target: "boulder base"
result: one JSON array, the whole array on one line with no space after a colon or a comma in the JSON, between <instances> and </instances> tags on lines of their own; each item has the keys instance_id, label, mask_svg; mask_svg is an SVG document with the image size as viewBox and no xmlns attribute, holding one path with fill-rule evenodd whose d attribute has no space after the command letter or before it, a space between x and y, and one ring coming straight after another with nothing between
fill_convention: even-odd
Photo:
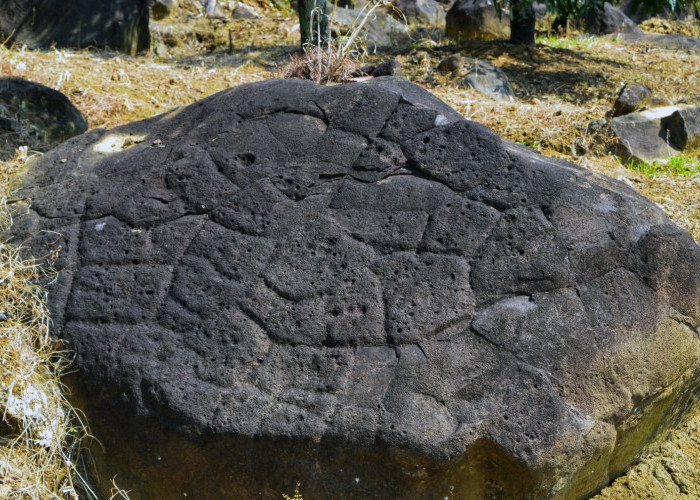
<instances>
[{"instance_id":1,"label":"boulder base","mask_svg":"<svg viewBox=\"0 0 700 500\"><path fill-rule=\"evenodd\" d=\"M27 165L18 195L32 197L31 210L17 220L11 235L36 256L62 247L56 266L63 269L48 295L55 330L77 354L72 389L106 451L94 450L104 492L114 476L133 498L277 498L298 480L308 498L577 498L590 494L628 466L650 440L681 418L699 394L700 248L651 202L622 184L503 140L483 126L466 120L425 91L399 78L377 78L365 83L327 87L294 80L262 82L224 91L180 110L108 131L97 130L71 140Z\"/></svg>"},{"instance_id":2,"label":"boulder base","mask_svg":"<svg viewBox=\"0 0 700 500\"><path fill-rule=\"evenodd\" d=\"M0 0L0 38L6 42L24 44L31 48L47 49L54 45L58 47L77 48L96 47L100 49L107 48L131 54L146 51L150 48L149 17L148 0Z\"/></svg>"}]
</instances>

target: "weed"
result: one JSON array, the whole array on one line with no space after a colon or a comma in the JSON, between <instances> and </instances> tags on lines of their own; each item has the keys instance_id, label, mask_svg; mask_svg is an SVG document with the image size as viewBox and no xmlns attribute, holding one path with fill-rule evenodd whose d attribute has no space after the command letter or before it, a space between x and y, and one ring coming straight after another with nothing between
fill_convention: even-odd
<instances>
[{"instance_id":1,"label":"weed","mask_svg":"<svg viewBox=\"0 0 700 500\"><path fill-rule=\"evenodd\" d=\"M648 163L632 159L628 165L629 168L640 172L648 176L653 177L663 175L689 175L700 174L700 158L682 154L678 154L670 158L665 162L658 162Z\"/></svg>"},{"instance_id":2,"label":"weed","mask_svg":"<svg viewBox=\"0 0 700 500\"><path fill-rule=\"evenodd\" d=\"M553 34L539 36L536 40L537 44L545 45L546 46L557 49L562 49L575 50L581 48L581 46L589 46L594 42L594 38L591 36L582 35L575 37L564 37Z\"/></svg>"},{"instance_id":3,"label":"weed","mask_svg":"<svg viewBox=\"0 0 700 500\"><path fill-rule=\"evenodd\" d=\"M303 500L303 498L300 492L300 483L297 482L295 488L294 492L294 496L290 496L286 494L283 494L283 499L286 500Z\"/></svg>"}]
</instances>

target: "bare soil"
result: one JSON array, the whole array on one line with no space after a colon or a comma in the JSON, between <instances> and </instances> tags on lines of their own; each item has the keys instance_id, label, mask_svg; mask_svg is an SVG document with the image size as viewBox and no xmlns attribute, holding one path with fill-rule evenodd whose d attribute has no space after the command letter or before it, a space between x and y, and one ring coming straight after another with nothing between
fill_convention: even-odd
<instances>
[{"instance_id":1,"label":"bare soil","mask_svg":"<svg viewBox=\"0 0 700 500\"><path fill-rule=\"evenodd\" d=\"M535 47L519 47L500 41L456 45L442 39L439 29L420 29L396 49L366 56L362 62L375 63L394 57L402 64L404 76L428 89L470 119L483 123L505 138L533 147L544 154L561 157L629 184L661 206L673 220L700 240L700 157L695 153L686 160L696 168L696 174L680 175L663 171L653 176L629 169L607 151L611 138L604 128L593 133L587 125L596 120L605 119L623 83L642 83L651 87L655 96L671 103L700 101L700 53L668 50L645 44L630 44L614 36L596 37L574 34L564 37L541 37ZM262 0L256 6L262 18L249 20L212 20L201 16L199 10L184 2L187 7L168 19L152 24L153 41L151 54L135 57L95 50L61 50L33 51L19 47L0 47L0 76L16 76L39 82L66 93L87 118L91 127L110 127L168 111L235 85L281 76L284 66L297 51L299 32L294 12L281 10ZM680 428L663 437L630 471L594 498L599 499L700 498L700 409ZM457 53L488 60L506 71L515 89L515 99L495 100L459 85L457 77L436 71L441 58ZM655 20L645 23L645 30L700 34L698 22L682 24ZM14 151L0 151L0 161L13 157Z\"/></svg>"}]
</instances>

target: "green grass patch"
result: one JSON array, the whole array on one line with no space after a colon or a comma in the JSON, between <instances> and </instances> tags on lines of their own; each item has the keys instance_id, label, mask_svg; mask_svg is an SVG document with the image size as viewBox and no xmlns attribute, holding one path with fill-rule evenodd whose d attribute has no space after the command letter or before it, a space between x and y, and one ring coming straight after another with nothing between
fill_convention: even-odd
<instances>
[{"instance_id":1,"label":"green grass patch","mask_svg":"<svg viewBox=\"0 0 700 500\"><path fill-rule=\"evenodd\" d=\"M633 160L628 164L628 168L638 171L648 176L653 177L666 174L675 175L687 175L700 174L700 158L683 154L679 154L668 159L667 162L658 162L648 163L637 160Z\"/></svg>"},{"instance_id":2,"label":"green grass patch","mask_svg":"<svg viewBox=\"0 0 700 500\"><path fill-rule=\"evenodd\" d=\"M593 38L589 36L583 35L572 37L564 37L553 34L549 34L536 37L536 43L557 49L567 49L569 50L580 49L582 45L589 46L594 42Z\"/></svg>"}]
</instances>

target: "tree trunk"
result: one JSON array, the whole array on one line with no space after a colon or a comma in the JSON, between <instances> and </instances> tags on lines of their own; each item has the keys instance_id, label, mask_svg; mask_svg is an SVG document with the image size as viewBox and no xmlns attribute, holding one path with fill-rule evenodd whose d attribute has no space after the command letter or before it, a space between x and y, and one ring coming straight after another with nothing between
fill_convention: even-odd
<instances>
[{"instance_id":1,"label":"tree trunk","mask_svg":"<svg viewBox=\"0 0 700 500\"><path fill-rule=\"evenodd\" d=\"M532 0L520 0L511 3L511 9L510 13L511 21L511 31L510 42L518 44L531 45L535 45L535 26L536 18L532 3Z\"/></svg>"},{"instance_id":2,"label":"tree trunk","mask_svg":"<svg viewBox=\"0 0 700 500\"><path fill-rule=\"evenodd\" d=\"M327 11L326 0L298 0L301 40L301 44L302 50L306 50L309 46L316 47L320 44L325 44L329 38L329 29Z\"/></svg>"}]
</instances>

